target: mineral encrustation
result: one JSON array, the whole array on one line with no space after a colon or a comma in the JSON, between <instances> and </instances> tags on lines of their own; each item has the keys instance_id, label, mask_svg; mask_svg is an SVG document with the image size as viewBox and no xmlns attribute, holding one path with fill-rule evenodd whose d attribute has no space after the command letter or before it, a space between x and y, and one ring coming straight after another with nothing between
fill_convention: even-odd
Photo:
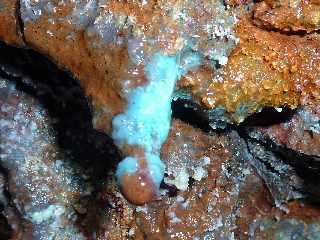
<instances>
[{"instance_id":1,"label":"mineral encrustation","mask_svg":"<svg viewBox=\"0 0 320 240\"><path fill-rule=\"evenodd\" d=\"M0 239L100 239L193 239L319 239L320 233L320 163L320 2L316 0L264 0L260 1L240 0L0 0Z\"/></svg>"}]
</instances>

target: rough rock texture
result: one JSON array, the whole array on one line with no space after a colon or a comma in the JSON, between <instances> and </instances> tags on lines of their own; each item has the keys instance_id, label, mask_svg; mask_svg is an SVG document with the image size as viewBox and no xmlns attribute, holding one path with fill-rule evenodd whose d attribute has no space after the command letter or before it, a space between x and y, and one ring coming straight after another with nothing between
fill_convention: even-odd
<instances>
[{"instance_id":1,"label":"rough rock texture","mask_svg":"<svg viewBox=\"0 0 320 240\"><path fill-rule=\"evenodd\" d=\"M24 46L22 30L19 22L20 8L19 1L13 0L1 0L0 3L0 39L4 41L9 44L20 46Z\"/></svg>"},{"instance_id":2,"label":"rough rock texture","mask_svg":"<svg viewBox=\"0 0 320 240\"><path fill-rule=\"evenodd\" d=\"M284 31L288 28L295 31L304 30L308 32L317 30L319 10L317 1L276 2L266 1L254 4L254 22L249 14L245 14L251 9L252 3L228 3L239 7L225 7L220 1L177 1L155 1L141 2L129 1L125 3L114 1L40 1L22 0L20 4L20 13L23 24L23 34L27 44L46 55L71 72L78 78L94 105L94 124L96 128L109 132L111 118L124 110L126 103L125 94L130 88L145 84L146 80L143 67L148 61L150 54L160 50L168 54L185 54L193 50L203 56L202 65L183 78L177 88L188 92L187 96L206 108L213 109L209 112L212 118L228 122L241 122L249 115L267 106L276 107L287 106L294 108L311 98L319 99L318 72L312 69L319 69L319 42L316 37L287 36L279 33L269 33L267 24ZM215 119L211 126L221 127ZM11 12L7 10L3 14L8 18ZM13 35L0 32L3 37ZM253 23L259 26L264 29L256 28ZM179 97L186 96L180 92Z\"/></svg>"},{"instance_id":3,"label":"rough rock texture","mask_svg":"<svg viewBox=\"0 0 320 240\"><path fill-rule=\"evenodd\" d=\"M255 239L315 239L319 239L319 209L315 208L312 203L302 203L294 202L289 204L288 209L289 213L285 214L277 212L272 212L273 218L267 217L262 218L256 221L250 225L250 235Z\"/></svg>"},{"instance_id":4,"label":"rough rock texture","mask_svg":"<svg viewBox=\"0 0 320 240\"><path fill-rule=\"evenodd\" d=\"M0 44L0 211L0 239L24 239L180 239L320 239L319 187L320 158L319 95L320 72L319 1L243 1L239 0L217 1L179 1L33 0L0 0L0 39L8 44L32 48L51 59L62 69L69 71L83 87L84 91L64 72L59 71L49 61L29 50L20 50ZM111 118L126 109L126 97L130 89L148 84L144 69L151 56L158 51L179 57L181 65L188 65L187 57L197 52L202 62L183 76L177 83L173 106L173 115L185 121L174 119L169 137L162 149L161 156L166 164L166 174L161 186L161 193L156 200L139 208L127 202L118 189L114 174L114 165L122 157L106 133L110 133ZM276 110L271 114L263 115L265 106ZM214 132L211 128L226 128ZM93 105L89 110L88 101Z\"/></svg>"},{"instance_id":5,"label":"rough rock texture","mask_svg":"<svg viewBox=\"0 0 320 240\"><path fill-rule=\"evenodd\" d=\"M283 0L277 1L272 0L268 0L256 4L254 11L254 22L259 26L269 29L273 30L274 29L285 32L297 32L301 31L312 32L320 29L320 2L316 0L314 1L306 1L302 0L294 1Z\"/></svg>"},{"instance_id":6,"label":"rough rock texture","mask_svg":"<svg viewBox=\"0 0 320 240\"><path fill-rule=\"evenodd\" d=\"M305 37L283 35L279 33L262 30L254 26L249 22L242 22L238 24L237 33L240 38L240 42L232 52L228 64L225 68L221 80L211 83L203 100L210 108L223 106L236 122L242 122L250 113L259 112L262 108L267 106L274 107L288 106L294 109L300 104L305 104L312 99L319 99L319 71L313 71L320 68L319 42Z\"/></svg>"},{"instance_id":7,"label":"rough rock texture","mask_svg":"<svg viewBox=\"0 0 320 240\"><path fill-rule=\"evenodd\" d=\"M295 168L297 173L304 179L304 191L308 191L319 196L319 191L317 186L319 183L318 176L320 168L319 161L319 111L318 104L315 104L300 108L288 119L284 122L270 126L248 127L247 132L248 136L256 141L260 141L262 145L266 146L270 150L271 150L287 164Z\"/></svg>"},{"instance_id":8,"label":"rough rock texture","mask_svg":"<svg viewBox=\"0 0 320 240\"><path fill-rule=\"evenodd\" d=\"M15 85L7 80L1 78L1 113L1 131L0 135L1 141L0 149L1 155L1 164L8 175L8 191L10 194L11 200L21 217L21 226L15 229L14 236L18 239L48 239L52 238L59 239L71 238L84 239L83 235L79 231L75 225L77 216L73 206L81 195L85 193L84 182L81 175L77 170L77 166L71 166L62 154L60 154L49 126L49 120L46 112L40 104L32 98L16 90ZM14 226L17 222L9 222ZM9 216L7 220L12 220Z\"/></svg>"},{"instance_id":9,"label":"rough rock texture","mask_svg":"<svg viewBox=\"0 0 320 240\"><path fill-rule=\"evenodd\" d=\"M318 231L319 209L311 203L298 201L283 205L281 210L274 205L273 191L276 187L284 192L289 191L293 194L292 189L284 184L281 190L279 186L269 188L259 176L257 166L250 164L252 156L246 149L246 144L234 130L224 134L205 134L200 130L192 127L178 120L174 120L170 136L163 150L163 157L167 165L167 176L163 188L163 192L157 201L141 207L136 207L127 203L115 187L109 187L105 197L114 208L105 212L108 224L102 225L97 239L151 239L263 239L267 236L273 237L284 236L308 237L314 240ZM296 229L297 225L301 226L301 230L297 233ZM270 178L266 182L278 181ZM280 190L277 194L283 194Z\"/></svg>"},{"instance_id":10,"label":"rough rock texture","mask_svg":"<svg viewBox=\"0 0 320 240\"><path fill-rule=\"evenodd\" d=\"M315 157L315 158L320 157L320 151L319 147L320 143L320 112L319 103L314 103L314 104L300 108L288 119L285 122L269 126L265 126L255 127L248 129L250 136L263 141L271 141L280 146L289 149L296 151L299 153Z\"/></svg>"},{"instance_id":11,"label":"rough rock texture","mask_svg":"<svg viewBox=\"0 0 320 240\"><path fill-rule=\"evenodd\" d=\"M48 56L64 68L70 71L79 79L88 96L92 97L95 117L94 122L96 128L110 131L110 120L112 116L123 111L125 104L124 96L128 89L143 84L146 80L144 76L143 66L148 60L148 56L154 52L161 50L169 54L184 54L190 51L197 51L207 58L206 62L213 70L217 65L225 65L231 50L238 41L234 33L233 26L237 20L237 16L244 12L243 8L227 9L218 1L203 2L185 1L157 1L141 2L129 1L125 3L114 1L64 1L60 2L50 1L36 1L24 0L20 2L21 18L24 26L23 33L27 45Z\"/></svg>"}]
</instances>

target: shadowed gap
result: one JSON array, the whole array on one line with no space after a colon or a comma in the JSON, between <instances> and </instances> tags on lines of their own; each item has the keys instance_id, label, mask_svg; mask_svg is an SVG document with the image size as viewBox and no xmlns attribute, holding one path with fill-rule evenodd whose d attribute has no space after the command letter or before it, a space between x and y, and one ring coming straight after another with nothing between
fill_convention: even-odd
<instances>
[{"instance_id":1,"label":"shadowed gap","mask_svg":"<svg viewBox=\"0 0 320 240\"><path fill-rule=\"evenodd\" d=\"M107 202L101 200L98 193L100 193L109 171L114 170L117 164L122 158L120 152L114 144L112 139L106 134L95 130L92 126L92 120L91 107L85 94L78 81L72 77L70 73L61 70L53 63L44 56L30 49L20 49L12 47L0 42L0 76L16 83L18 89L32 96L40 101L48 112L58 145L62 151L66 154L67 158L78 163L89 176L89 180L94 189L89 201L92 206L88 215L81 216L90 220L89 231L94 232L99 225L100 218L99 213L102 209L107 207Z\"/></svg>"}]
</instances>

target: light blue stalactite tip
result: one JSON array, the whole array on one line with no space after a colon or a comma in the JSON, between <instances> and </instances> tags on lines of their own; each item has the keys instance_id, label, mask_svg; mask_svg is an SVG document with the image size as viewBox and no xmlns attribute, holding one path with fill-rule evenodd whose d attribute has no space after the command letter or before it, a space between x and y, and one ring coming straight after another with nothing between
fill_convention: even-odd
<instances>
[{"instance_id":1,"label":"light blue stalactite tip","mask_svg":"<svg viewBox=\"0 0 320 240\"><path fill-rule=\"evenodd\" d=\"M118 184L121 184L120 180L122 179L120 178L126 174L131 175L137 172L139 167L138 160L134 157L126 157L118 164L116 172L116 177L118 181Z\"/></svg>"}]
</instances>

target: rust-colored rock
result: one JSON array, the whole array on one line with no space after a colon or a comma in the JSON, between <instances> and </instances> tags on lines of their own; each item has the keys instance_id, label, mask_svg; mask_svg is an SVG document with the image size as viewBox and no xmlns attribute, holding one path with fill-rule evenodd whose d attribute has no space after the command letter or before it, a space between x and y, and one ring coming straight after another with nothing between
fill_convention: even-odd
<instances>
[{"instance_id":1,"label":"rust-colored rock","mask_svg":"<svg viewBox=\"0 0 320 240\"><path fill-rule=\"evenodd\" d=\"M138 205L142 205L155 199L157 192L156 188L150 176L148 176L148 172L143 170L138 170L138 172L131 175L125 174L121 179L121 185L120 183L121 190L126 199L132 203Z\"/></svg>"},{"instance_id":2,"label":"rust-colored rock","mask_svg":"<svg viewBox=\"0 0 320 240\"><path fill-rule=\"evenodd\" d=\"M178 81L176 90L182 90L193 101L211 110L220 110L226 122L240 123L249 115L267 107L299 109L287 122L269 126L250 129L243 125L239 132L230 129L223 132L204 132L178 120L173 120L171 133L162 148L161 157L166 162L166 173L159 195L154 192L152 184L142 171L132 176L124 175L122 194L111 169L98 169L90 165L95 159L88 160L95 188L92 193L84 187L82 171L70 162L57 159L59 150L50 132L43 128L50 123L44 110L39 115L37 102L16 92L1 81L1 92L11 92L9 96L0 96L3 130L8 157L0 162L8 171L9 192L26 219L26 223L20 221L7 204L5 213L11 225L18 224L16 234L26 238L32 235L42 237L52 224L47 224L63 219L63 227L70 227L67 237L105 239L154 239L248 239L271 239L284 236L297 236L306 239L319 236L319 208L306 201L296 199L304 197L301 191L309 190L286 157L277 155L284 149L311 158L317 162L319 155L319 116L320 42L317 34L308 35L319 28L318 1L305 1L289 2L297 7L290 8L287 1L272 1L256 2L253 13L245 14L249 8L244 0L226 0L227 7L220 1L121 1L111 0L29 1L20 1L24 35L28 46L54 60L60 67L69 71L79 80L86 94L93 104L94 127L110 134L112 117L125 109L128 90L148 83L144 71L144 66L152 54L159 50L168 55L198 53L202 62ZM0 36L7 43L20 45L15 2L2 0L7 7L0 15ZM25 146L11 135L24 136L24 141L33 134L27 134L32 126L40 132ZM57 217L41 218L41 211L47 211L57 213ZM10 68L8 74L23 82L23 73L15 75ZM131 187L137 182L152 186L145 189ZM140 150L130 146L122 149L124 154ZM23 163L14 154L22 147ZM39 195L51 203L33 201ZM137 205L153 200L142 206L133 206L125 197ZM17 121L14 116L22 110L22 117ZM30 109L20 108L19 102L23 102ZM83 193L85 204L77 202ZM303 167L310 167L308 163L301 161ZM68 218L74 214L83 218ZM269 147L270 142L279 149ZM86 234L78 233L79 228ZM56 234L51 230L49 236ZM110 146L103 142L106 149ZM21 126L27 126L23 132ZM209 121L216 117L211 115ZM103 176L96 177L97 172ZM298 11L301 7L302 16Z\"/></svg>"},{"instance_id":3,"label":"rust-colored rock","mask_svg":"<svg viewBox=\"0 0 320 240\"><path fill-rule=\"evenodd\" d=\"M233 27L238 15L245 11L243 7L226 9L220 1L205 2L181 1L155 1L141 2L129 1L124 3L120 1L66 1L61 4L47 0L42 3L36 2L30 4L26 1L21 1L21 15L24 26L24 35L28 45L51 58L61 67L71 72L80 82L93 104L94 127L110 133L110 123L113 116L124 111L126 104L126 92L131 88L146 84L144 65L152 54L159 51L171 55L178 54L183 51L198 51L202 55L207 56L212 62L219 61L224 64L231 49L237 43L237 39L234 35ZM212 71L210 66L207 71Z\"/></svg>"},{"instance_id":4,"label":"rust-colored rock","mask_svg":"<svg viewBox=\"0 0 320 240\"><path fill-rule=\"evenodd\" d=\"M249 163L250 156L241 147L244 143L234 131L228 134L206 134L178 120L174 120L173 128L167 141L162 150L162 157L166 161L167 169L166 186L157 200L139 207L128 204L119 193L117 188L109 186L105 196L117 208L104 212L110 222L100 225L98 239L110 239L125 238L141 240L146 236L150 239L189 239L211 237L219 239L225 237L233 237L237 239L257 238L278 233L285 230L290 233L295 231L296 224L283 227L287 221L305 225L305 229L313 228L316 218L320 216L317 207L303 201L294 201L289 204L284 204L281 210L273 205L274 200L264 182L257 174L255 170ZM298 236L312 236L312 232L301 232ZM186 189L181 190L182 181L186 181ZM186 173L186 178L182 178L181 172ZM266 229L259 229L260 222Z\"/></svg>"},{"instance_id":5,"label":"rust-colored rock","mask_svg":"<svg viewBox=\"0 0 320 240\"><path fill-rule=\"evenodd\" d=\"M252 191L251 186L255 185L257 189L257 194L251 193L252 198L262 198L248 217L248 221L259 212L267 213L271 207L271 199L263 183L245 159L245 154L239 149L242 141L238 142L237 133L231 133L229 137L217 134L208 135L179 121L175 120L168 140L162 150L162 156L167 165L167 177L165 181L168 185L165 189L161 189L162 193L157 200L140 207L130 205L123 208L134 212L126 221L126 225L117 225L118 221L112 222L113 228L105 227L105 233L102 228L98 239L106 239L105 235L112 238L111 231L121 232L119 228L127 232L126 236L133 239L143 239L143 236L148 236L148 239L183 239L204 238L209 236L218 238L235 236L238 218L237 211L239 206L251 206L250 201L246 205L240 196L247 199L249 194L240 191ZM118 195L110 190L108 199L115 199L112 195ZM178 189L186 184L186 189L178 191ZM187 176L183 178L181 174L183 171ZM119 217L123 212L117 214ZM116 200L115 204L120 201Z\"/></svg>"},{"instance_id":6,"label":"rust-colored rock","mask_svg":"<svg viewBox=\"0 0 320 240\"><path fill-rule=\"evenodd\" d=\"M235 122L242 122L248 114L259 111L265 106L276 107L287 106L293 109L307 101L305 99L319 99L320 94L319 87L319 72L314 69L320 69L320 42L306 37L290 36L283 35L275 32L268 32L253 26L249 21L245 20L238 24L237 30L237 34L240 38L240 42L230 55L229 60L220 78L214 80L210 85L202 101L209 108L223 107Z\"/></svg>"},{"instance_id":7,"label":"rust-colored rock","mask_svg":"<svg viewBox=\"0 0 320 240\"><path fill-rule=\"evenodd\" d=\"M103 117L107 119L104 125L97 123L101 128L110 130L110 124L112 116L122 111L124 105L124 101L119 94L120 90L116 83L122 80L125 72L127 72L123 69L127 67L127 52L125 48L114 46L106 46L99 49L91 48L85 40L84 30L79 30L65 22L52 24L48 21L49 17L45 16L34 23L25 23L25 34L26 42L39 51L49 56L57 62L59 66L68 70L79 79L87 94L92 100L94 107L95 105L94 113L98 115L103 111Z\"/></svg>"},{"instance_id":8,"label":"rust-colored rock","mask_svg":"<svg viewBox=\"0 0 320 240\"><path fill-rule=\"evenodd\" d=\"M250 0L226 0L223 2L227 5L234 6L244 4L246 4L252 1Z\"/></svg>"},{"instance_id":9,"label":"rust-colored rock","mask_svg":"<svg viewBox=\"0 0 320 240\"><path fill-rule=\"evenodd\" d=\"M276 29L280 31L287 32L292 32L292 33L301 31L309 33L320 29L320 2L316 0L311 1L299 0L295 1L283 0L277 1L271 0L267 0L256 4L253 12L254 16L254 23L263 28L272 30Z\"/></svg>"},{"instance_id":10,"label":"rust-colored rock","mask_svg":"<svg viewBox=\"0 0 320 240\"><path fill-rule=\"evenodd\" d=\"M123 111L126 105L126 90L146 83L143 66L145 61L151 53L161 50L169 54L175 54L187 47L202 54L205 58L198 70L194 70L182 79L178 87L190 89L194 100L210 109L224 109L227 122L241 122L251 113L259 111L266 106L277 107L285 105L295 109L307 95L318 99L318 72L313 69L319 69L319 41L314 37L287 36L279 33L269 32L254 25L244 11L245 4L225 10L224 6L215 1L210 4L202 2L193 7L192 2L151 2L145 3L109 1L105 3L93 1L54 3L48 1L27 6L26 1L21 1L21 14L24 25L24 34L28 45L52 58L58 65L68 70L78 78L93 104L94 124L96 128L110 132L110 123L113 116ZM292 23L307 27L296 27L297 31L304 30L309 31L317 29L318 3L314 1L309 2L299 1L290 10L286 19ZM287 0L277 4L271 0L255 4L254 23L258 24L265 12L279 11L275 16L284 18L289 6ZM296 17L300 8L307 17L291 20L291 15ZM281 20L273 20L280 24L279 29L285 29ZM188 18L184 15L178 15L180 11L188 12ZM235 35L234 26L236 21L238 21ZM306 22L299 23L301 19Z\"/></svg>"},{"instance_id":11,"label":"rust-colored rock","mask_svg":"<svg viewBox=\"0 0 320 240\"><path fill-rule=\"evenodd\" d=\"M270 126L260 127L256 127L252 128L248 131L251 137L253 137L262 141L270 141L277 145L297 152L303 154L313 157L320 157L320 137L319 126L320 112L319 103L315 102L314 104L303 107L299 109L294 113L292 117L283 123L275 124Z\"/></svg>"},{"instance_id":12,"label":"rust-colored rock","mask_svg":"<svg viewBox=\"0 0 320 240\"><path fill-rule=\"evenodd\" d=\"M4 41L8 44L19 46L23 46L24 44L22 36L23 36L18 22L19 6L19 0L1 0L0 3L0 39Z\"/></svg>"}]
</instances>

